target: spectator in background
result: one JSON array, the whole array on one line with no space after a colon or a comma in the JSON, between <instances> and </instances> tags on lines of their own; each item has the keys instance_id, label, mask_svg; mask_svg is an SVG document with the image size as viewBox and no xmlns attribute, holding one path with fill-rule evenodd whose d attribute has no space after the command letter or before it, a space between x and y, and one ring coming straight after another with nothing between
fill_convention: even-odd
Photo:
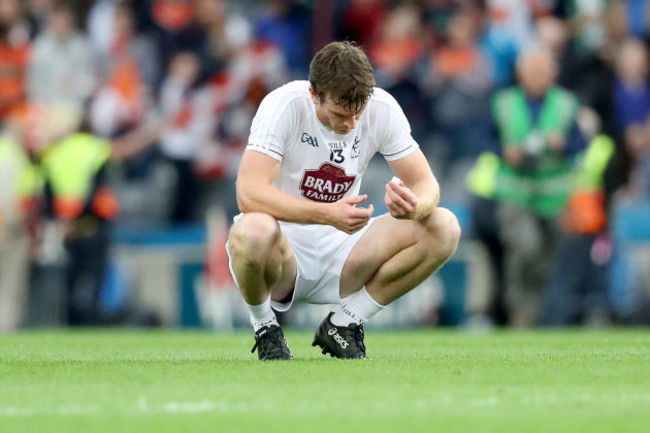
<instances>
[{"instance_id":1,"label":"spectator in background","mask_svg":"<svg viewBox=\"0 0 650 433\"><path fill-rule=\"evenodd\" d=\"M558 59L559 66L557 82L561 86L574 92L582 105L594 109L597 115L602 133L611 137L615 135L613 107L611 100L611 96L608 91L602 90L612 88L613 75L611 62L603 55L605 50L603 48L593 51L580 46L571 36L567 23L558 18L549 16L541 18L536 22L536 37L552 51Z\"/></svg>"},{"instance_id":2,"label":"spectator in background","mask_svg":"<svg viewBox=\"0 0 650 433\"><path fill-rule=\"evenodd\" d=\"M110 39L106 50L97 52L98 79L101 83L92 101L91 110L93 131L102 137L115 138L127 133L141 125L154 105L154 96L161 72L158 51L153 39L147 35L136 32L132 7L125 3L106 7L104 16L111 26ZM141 153L124 162L125 179L141 179L147 175L156 154L153 150Z\"/></svg>"},{"instance_id":3,"label":"spectator in background","mask_svg":"<svg viewBox=\"0 0 650 433\"><path fill-rule=\"evenodd\" d=\"M552 15L556 11L557 7L560 0L525 0L529 5L531 12L532 17L536 20Z\"/></svg>"},{"instance_id":4,"label":"spectator in background","mask_svg":"<svg viewBox=\"0 0 650 433\"><path fill-rule=\"evenodd\" d=\"M627 0L624 4L626 14L627 30L629 35L639 39L647 39L650 35L650 3L646 0Z\"/></svg>"},{"instance_id":5,"label":"spectator in background","mask_svg":"<svg viewBox=\"0 0 650 433\"><path fill-rule=\"evenodd\" d=\"M271 90L287 82L291 76L284 56L276 45L253 38L253 29L250 23L241 15L227 12L227 18L222 18L226 21L223 31L223 39L220 43L223 54L224 65L218 73L212 76L211 85L215 119L218 125L217 140L224 144L238 147L237 153L241 153L241 146L245 145L253 116L263 97ZM217 164L230 164L221 151L220 154L201 158L201 164L217 158L222 160Z\"/></svg>"},{"instance_id":6,"label":"spectator in background","mask_svg":"<svg viewBox=\"0 0 650 433\"><path fill-rule=\"evenodd\" d=\"M424 45L420 37L422 29L419 12L417 8L411 5L402 5L396 7L389 12L382 24L380 33L369 49L369 55L378 75L379 85L391 87L411 74L413 66L424 54Z\"/></svg>"},{"instance_id":7,"label":"spectator in background","mask_svg":"<svg viewBox=\"0 0 650 433\"><path fill-rule=\"evenodd\" d=\"M417 64L423 57L425 53L425 46L421 36L423 29L419 10L414 5L399 5L386 12L385 18L375 41L369 46L368 55L375 68L375 72L378 85L388 91L401 105L410 122L414 137L418 139L423 139L429 131L430 122L428 118L427 103L422 91L417 73Z\"/></svg>"},{"instance_id":8,"label":"spectator in background","mask_svg":"<svg viewBox=\"0 0 650 433\"><path fill-rule=\"evenodd\" d=\"M494 194L499 201L498 218L504 249L506 288L506 296L511 322L514 326L525 327L537 325L540 318L544 290L546 286L549 269L555 254L560 233L560 216L568 196L568 176L571 169L571 156L584 147L585 143L577 124L578 102L573 94L555 86L557 67L555 58L549 50L539 47L523 53L517 64L518 85L495 94L493 102L493 114L502 147L503 158Z\"/></svg>"},{"instance_id":9,"label":"spectator in background","mask_svg":"<svg viewBox=\"0 0 650 433\"><path fill-rule=\"evenodd\" d=\"M433 53L430 78L433 89L433 108L432 117L436 123L437 133L441 135L447 152L447 160L450 167L462 157L475 156L481 149L475 149L485 132L485 127L482 131L479 125L488 123L485 113L489 111L489 97L492 82L489 63L479 46L475 22L472 16L461 9L451 17L448 29L448 43ZM466 128L470 123L473 128Z\"/></svg>"},{"instance_id":10,"label":"spectator in background","mask_svg":"<svg viewBox=\"0 0 650 433\"><path fill-rule=\"evenodd\" d=\"M628 182L615 197L613 205L614 214L623 220L626 214L641 221L648 220L647 212L650 205L650 86L648 82L648 54L646 46L638 39L627 39L622 43L616 59L616 78L613 94L616 116L616 125L621 136L626 157L623 165ZM615 249L613 271L616 278L612 278L612 301L618 319L625 323L649 323L648 312L650 301L647 291L647 280L640 278L635 283L635 276L639 276L643 271L640 266L633 261L624 262L625 250L617 251L621 244L616 244Z\"/></svg>"},{"instance_id":11,"label":"spectator in background","mask_svg":"<svg viewBox=\"0 0 650 433\"><path fill-rule=\"evenodd\" d=\"M558 72L557 81L558 85L567 88L573 88L576 82L583 78L577 71L578 66L576 64L579 59L579 55L569 42L569 31L566 25L561 19L554 17L544 17L538 19L535 24L535 33L536 39L542 43L553 52L554 56L558 59Z\"/></svg>"},{"instance_id":12,"label":"spectator in background","mask_svg":"<svg viewBox=\"0 0 650 433\"><path fill-rule=\"evenodd\" d=\"M26 96L26 72L30 49L30 39L29 28L25 20L20 6L17 0L0 0L0 126L12 110L24 103Z\"/></svg>"},{"instance_id":13,"label":"spectator in background","mask_svg":"<svg viewBox=\"0 0 650 433\"><path fill-rule=\"evenodd\" d=\"M650 84L648 80L648 73L649 69L647 48L641 41L634 39L628 39L622 45L616 61L616 77L613 97L616 113L616 125L624 141L626 150L631 157L632 161L631 188L627 191L638 199L650 199L650 147L649 143L650 113Z\"/></svg>"},{"instance_id":14,"label":"spectator in background","mask_svg":"<svg viewBox=\"0 0 650 433\"><path fill-rule=\"evenodd\" d=\"M196 5L196 25L203 30L205 37L198 53L201 58L204 74L210 77L215 75L228 67L228 62L231 55L232 55L230 42L235 34L248 33L250 25L246 19L240 15L228 13L226 2L221 0L197 0Z\"/></svg>"},{"instance_id":15,"label":"spectator in background","mask_svg":"<svg viewBox=\"0 0 650 433\"><path fill-rule=\"evenodd\" d=\"M17 0L0 0L0 23L7 27L9 37L11 41L18 44L23 43L31 38L33 31L31 23L27 20L26 15L27 8Z\"/></svg>"},{"instance_id":16,"label":"spectator in background","mask_svg":"<svg viewBox=\"0 0 650 433\"><path fill-rule=\"evenodd\" d=\"M141 124L146 114L146 110L151 107L153 96L159 73L156 47L152 41L144 35L138 35L135 30L133 12L129 6L123 4L114 7L111 22L114 28L109 46L104 56L98 58L99 78L102 84L93 100L92 109L92 123L94 131L103 137L115 137L131 130Z\"/></svg>"},{"instance_id":17,"label":"spectator in background","mask_svg":"<svg viewBox=\"0 0 650 433\"><path fill-rule=\"evenodd\" d=\"M256 24L256 39L265 42L275 44L284 55L292 75L297 78L306 75L310 59L311 49L311 37L310 30L313 17L308 10L302 3L295 0L270 0L265 10Z\"/></svg>"},{"instance_id":18,"label":"spectator in background","mask_svg":"<svg viewBox=\"0 0 650 433\"><path fill-rule=\"evenodd\" d=\"M87 37L82 33L76 30L73 11L67 3L62 1L57 3L48 17L46 30L35 39L28 69L28 92L29 100L38 103L69 104L77 109L81 108L93 91L95 84L95 68Z\"/></svg>"},{"instance_id":19,"label":"spectator in background","mask_svg":"<svg viewBox=\"0 0 650 433\"><path fill-rule=\"evenodd\" d=\"M32 199L36 193L38 184L35 168L18 138L24 129L24 116L17 113L18 109L14 109L8 118L0 136L0 333L14 331L22 325L27 302L30 253L30 215L34 211Z\"/></svg>"},{"instance_id":20,"label":"spectator in background","mask_svg":"<svg viewBox=\"0 0 650 433\"><path fill-rule=\"evenodd\" d=\"M608 42L608 38L616 37L615 33L619 33L619 31L613 32L611 24L617 21L612 13L615 12L616 5L613 5L608 12L608 0L579 0L574 2L574 8L569 12L567 21L573 29L574 39L578 49L588 52L594 52L603 49Z\"/></svg>"},{"instance_id":21,"label":"spectator in background","mask_svg":"<svg viewBox=\"0 0 650 433\"><path fill-rule=\"evenodd\" d=\"M386 6L384 0L352 0L346 7L343 13L341 29L341 39L346 40L354 40L361 46L370 47L376 40L379 36L382 23L386 14Z\"/></svg>"},{"instance_id":22,"label":"spectator in background","mask_svg":"<svg viewBox=\"0 0 650 433\"><path fill-rule=\"evenodd\" d=\"M204 0L202 4L212 5L203 10L200 21L210 28L218 23L218 32L221 38L217 46L221 63L220 70L212 77L209 87L214 129L213 134L206 143L198 148L195 168L201 180L201 208L216 206L224 209L229 217L238 213L234 187L236 171L243 147L246 145L253 117L263 97L271 90L287 82L291 76L284 55L276 45L253 39L253 28L246 18L223 7L217 9L211 0Z\"/></svg>"},{"instance_id":23,"label":"spectator in background","mask_svg":"<svg viewBox=\"0 0 650 433\"><path fill-rule=\"evenodd\" d=\"M27 0L26 2L28 5L30 21L33 23L34 27L35 34L41 33L47 26L47 19L54 6L56 0Z\"/></svg>"},{"instance_id":24,"label":"spectator in background","mask_svg":"<svg viewBox=\"0 0 650 433\"><path fill-rule=\"evenodd\" d=\"M122 0L95 0L91 7L87 19L87 30L93 52L99 58L107 56L116 38L117 29L114 23L115 16L118 6L129 7L127 3L122 2Z\"/></svg>"},{"instance_id":25,"label":"spectator in background","mask_svg":"<svg viewBox=\"0 0 650 433\"><path fill-rule=\"evenodd\" d=\"M486 28L481 38L481 46L488 56L493 66L494 84L497 89L511 85L515 79L513 75L515 62L522 49L528 45L532 39L533 24L530 6L527 2L518 0L485 0L487 19Z\"/></svg>"},{"instance_id":26,"label":"spectator in background","mask_svg":"<svg viewBox=\"0 0 650 433\"><path fill-rule=\"evenodd\" d=\"M164 72L169 64L174 53L181 51L191 51L198 54L204 44L205 34L196 22L197 6L195 0L151 0L145 10L146 19L145 32L150 32L156 40L160 57L160 67Z\"/></svg>"},{"instance_id":27,"label":"spectator in background","mask_svg":"<svg viewBox=\"0 0 650 433\"><path fill-rule=\"evenodd\" d=\"M210 142L214 134L213 109L210 90L207 86L199 85L200 62L198 56L191 52L178 52L172 57L168 73L161 86L159 101L161 111L166 115L177 113L171 127L160 137L160 150L163 157L171 163L176 173L176 183L170 219L174 223L186 223L196 220L196 209L199 197L199 182L195 170L195 164L199 148Z\"/></svg>"}]
</instances>

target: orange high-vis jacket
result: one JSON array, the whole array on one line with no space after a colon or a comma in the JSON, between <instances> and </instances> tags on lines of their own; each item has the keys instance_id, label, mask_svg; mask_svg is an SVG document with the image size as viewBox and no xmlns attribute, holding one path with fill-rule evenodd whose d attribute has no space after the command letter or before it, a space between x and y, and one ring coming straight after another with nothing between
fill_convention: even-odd
<instances>
[{"instance_id":1,"label":"orange high-vis jacket","mask_svg":"<svg viewBox=\"0 0 650 433\"><path fill-rule=\"evenodd\" d=\"M599 135L592 140L586 150L579 157L576 163L576 170L572 177L573 189L569 197L566 209L562 217L563 230L570 233L595 234L600 232L606 228L608 219L607 217L606 200L603 184L603 176L609 162L615 150L614 142L609 136Z\"/></svg>"}]
</instances>

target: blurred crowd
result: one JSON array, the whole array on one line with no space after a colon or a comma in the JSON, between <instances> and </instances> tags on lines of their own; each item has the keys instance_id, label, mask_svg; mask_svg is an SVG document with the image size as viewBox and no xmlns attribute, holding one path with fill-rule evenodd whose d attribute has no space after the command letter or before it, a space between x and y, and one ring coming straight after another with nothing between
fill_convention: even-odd
<instances>
[{"instance_id":1,"label":"blurred crowd","mask_svg":"<svg viewBox=\"0 0 650 433\"><path fill-rule=\"evenodd\" d=\"M611 215L622 206L650 201L650 88L648 78L648 47L650 32L650 1L642 0L93 0L0 0L0 332L24 325L30 288L52 284L51 266L66 269L60 278L66 289L66 320L69 325L101 325L100 297L110 253L112 221L148 226L201 223L210 206L221 206L230 217L237 212L233 182L255 109L267 92L292 79L306 79L312 53L333 39L354 40L366 50L376 70L377 83L399 101L443 188L443 201L458 203L470 210L472 226L465 235L478 241L489 254L492 279L489 301L468 312L475 322L515 326L647 323L646 292L624 293L625 303L612 299L616 244L611 234Z\"/></svg>"}]
</instances>

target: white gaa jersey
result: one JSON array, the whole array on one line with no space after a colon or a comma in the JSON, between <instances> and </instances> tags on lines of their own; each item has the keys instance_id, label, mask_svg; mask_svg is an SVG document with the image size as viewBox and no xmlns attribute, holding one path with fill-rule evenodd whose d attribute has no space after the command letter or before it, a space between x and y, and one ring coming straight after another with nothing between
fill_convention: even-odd
<instances>
[{"instance_id":1,"label":"white gaa jersey","mask_svg":"<svg viewBox=\"0 0 650 433\"><path fill-rule=\"evenodd\" d=\"M418 145L412 137L409 123L395 99L384 90L376 88L360 118L355 129L344 135L336 133L321 123L316 115L316 107L311 98L308 81L293 81L269 93L262 102L253 121L247 149L261 152L281 162L282 166L274 183L275 187L296 197L319 202L334 202L345 196L358 195L362 176L373 155L379 151L389 162L406 156L417 149Z\"/></svg>"}]
</instances>

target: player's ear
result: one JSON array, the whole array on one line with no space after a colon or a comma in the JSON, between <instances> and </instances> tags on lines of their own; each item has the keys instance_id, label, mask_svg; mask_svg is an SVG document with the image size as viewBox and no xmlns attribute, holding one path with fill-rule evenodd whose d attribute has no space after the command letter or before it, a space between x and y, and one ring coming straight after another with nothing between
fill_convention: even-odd
<instances>
[{"instance_id":1,"label":"player's ear","mask_svg":"<svg viewBox=\"0 0 650 433\"><path fill-rule=\"evenodd\" d=\"M313 104L319 105L320 103L319 97L312 87L310 85L309 89L312 100L315 103Z\"/></svg>"}]
</instances>

